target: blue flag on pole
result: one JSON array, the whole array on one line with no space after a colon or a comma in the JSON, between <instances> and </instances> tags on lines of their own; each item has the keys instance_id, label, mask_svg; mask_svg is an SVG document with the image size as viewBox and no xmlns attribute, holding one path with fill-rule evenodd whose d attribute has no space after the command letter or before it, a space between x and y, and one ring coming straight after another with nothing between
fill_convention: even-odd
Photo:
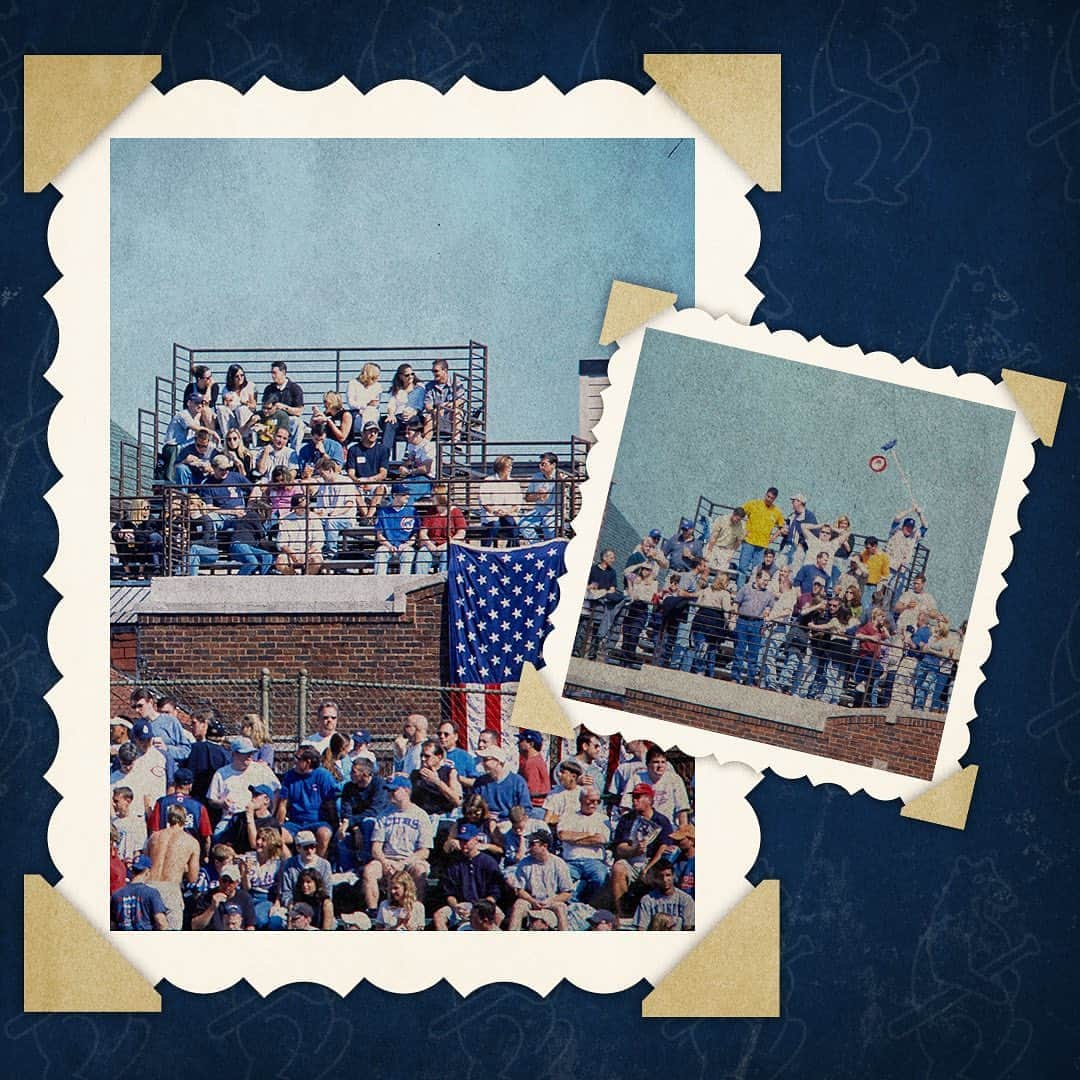
<instances>
[{"instance_id":1,"label":"blue flag on pole","mask_svg":"<svg viewBox=\"0 0 1080 1080\"><path fill-rule=\"evenodd\" d=\"M881 448L882 452L886 452L894 448L897 444L897 440L895 438L885 443Z\"/></svg>"}]
</instances>

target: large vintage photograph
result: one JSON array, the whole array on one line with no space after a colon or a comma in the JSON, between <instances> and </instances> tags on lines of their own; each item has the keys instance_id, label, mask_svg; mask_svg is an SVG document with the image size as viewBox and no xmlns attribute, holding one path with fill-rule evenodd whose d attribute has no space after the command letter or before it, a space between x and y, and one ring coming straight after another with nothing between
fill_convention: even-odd
<instances>
[{"instance_id":1,"label":"large vintage photograph","mask_svg":"<svg viewBox=\"0 0 1080 1080\"><path fill-rule=\"evenodd\" d=\"M1013 411L877 379L651 329L645 333L608 499L579 620L565 690L567 697L911 777L932 778L965 647L968 625L1014 421Z\"/></svg>"},{"instance_id":2,"label":"large vintage photograph","mask_svg":"<svg viewBox=\"0 0 1080 1080\"><path fill-rule=\"evenodd\" d=\"M112 924L113 929L639 930L693 928L693 760L647 743L583 735L572 745L511 723L515 683L524 661L537 661L552 611L607 368L595 334L613 272L623 265L694 290L694 141L671 140L212 140L116 139L111 146L111 587Z\"/></svg>"}]
</instances>

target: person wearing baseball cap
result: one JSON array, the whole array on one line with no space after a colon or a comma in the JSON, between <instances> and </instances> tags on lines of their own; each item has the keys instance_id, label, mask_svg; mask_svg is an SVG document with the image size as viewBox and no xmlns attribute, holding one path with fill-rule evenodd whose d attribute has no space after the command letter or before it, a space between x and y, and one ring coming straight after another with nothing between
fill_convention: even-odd
<instances>
[{"instance_id":1,"label":"person wearing baseball cap","mask_svg":"<svg viewBox=\"0 0 1080 1080\"><path fill-rule=\"evenodd\" d=\"M680 521L677 531L670 537L664 540L661 545L661 550L668 560L670 571L681 574L694 569L704 556L703 546L700 540L695 538L693 519L683 517Z\"/></svg>"},{"instance_id":2,"label":"person wearing baseball cap","mask_svg":"<svg viewBox=\"0 0 1080 1080\"><path fill-rule=\"evenodd\" d=\"M310 904L303 901L298 901L291 906L288 918L288 930L310 931L319 929L313 924L314 916L314 911Z\"/></svg>"},{"instance_id":3,"label":"person wearing baseball cap","mask_svg":"<svg viewBox=\"0 0 1080 1080\"><path fill-rule=\"evenodd\" d=\"M669 856L673 854L672 865L675 876L675 886L693 898L695 894L695 825L686 823L671 833L671 838L678 846L676 853L668 850Z\"/></svg>"},{"instance_id":4,"label":"person wearing baseball cap","mask_svg":"<svg viewBox=\"0 0 1080 1080\"><path fill-rule=\"evenodd\" d=\"M168 930L168 921L164 902L158 890L147 883L147 875L152 865L150 858L144 855L139 855L132 861L130 881L112 894L110 899L111 915L111 928L115 930Z\"/></svg>"},{"instance_id":5,"label":"person wearing baseball cap","mask_svg":"<svg viewBox=\"0 0 1080 1080\"><path fill-rule=\"evenodd\" d=\"M282 785L276 775L264 762L251 760L256 750L252 741L245 736L234 736L229 743L231 761L216 772L211 780L207 794L208 804L220 811L221 816L214 834L215 839L225 834L231 826L233 815L244 813L251 799L252 786L267 785L276 795Z\"/></svg>"},{"instance_id":6,"label":"person wearing baseball cap","mask_svg":"<svg viewBox=\"0 0 1080 1080\"><path fill-rule=\"evenodd\" d=\"M611 882L616 914L632 914L626 908L626 899L633 886L642 892L646 886L647 875L671 842L672 825L669 819L654 808L654 789L650 784L638 782L631 790L632 811L619 818L613 838L614 853L616 860L612 868Z\"/></svg>"},{"instance_id":7,"label":"person wearing baseball cap","mask_svg":"<svg viewBox=\"0 0 1080 1080\"><path fill-rule=\"evenodd\" d=\"M358 440L350 447L346 460L346 473L357 485L357 503L361 520L370 521L374 516L385 491L385 482L388 476L391 453L391 446L380 442L378 424L373 421L367 421L362 426Z\"/></svg>"},{"instance_id":8,"label":"person wearing baseball cap","mask_svg":"<svg viewBox=\"0 0 1080 1080\"><path fill-rule=\"evenodd\" d=\"M569 869L565 861L551 852L552 840L551 833L541 827L528 835L529 854L515 865L508 875L509 884L514 888L515 900L511 906L507 929L518 932L531 912L539 909L554 912L559 930L567 930L567 905L573 893L574 883Z\"/></svg>"},{"instance_id":9,"label":"person wearing baseball cap","mask_svg":"<svg viewBox=\"0 0 1080 1080\"><path fill-rule=\"evenodd\" d=\"M375 525L376 539L378 546L375 553L374 570L376 574L388 574L391 561L396 560L401 574L413 574L416 553L415 544L418 522L415 510L410 503L410 489L404 484L396 483L392 485L390 505L381 505L376 514Z\"/></svg>"},{"instance_id":10,"label":"person wearing baseball cap","mask_svg":"<svg viewBox=\"0 0 1080 1080\"><path fill-rule=\"evenodd\" d=\"M393 808L374 822L371 837L371 859L364 867L361 880L365 903L369 916L375 917L378 910L380 887L401 871L411 876L415 887L416 899L422 901L426 888L430 853L434 843L434 831L431 817L412 802L412 783L407 777L395 775L385 784Z\"/></svg>"},{"instance_id":11,"label":"person wearing baseball cap","mask_svg":"<svg viewBox=\"0 0 1080 1080\"><path fill-rule=\"evenodd\" d=\"M551 787L549 769L542 753L543 739L539 731L531 729L523 729L518 733L519 757L519 773L523 777L530 792L531 802L534 807L542 807Z\"/></svg>"},{"instance_id":12,"label":"person wearing baseball cap","mask_svg":"<svg viewBox=\"0 0 1080 1080\"><path fill-rule=\"evenodd\" d=\"M332 870L330 862L318 854L316 836L311 830L303 829L294 834L293 841L295 852L282 866L278 883L277 894L280 898L293 896L300 873L304 870L314 870L320 877L325 893L329 896L333 894Z\"/></svg>"},{"instance_id":13,"label":"person wearing baseball cap","mask_svg":"<svg viewBox=\"0 0 1080 1080\"><path fill-rule=\"evenodd\" d=\"M204 858L208 855L212 829L209 815L205 806L191 795L194 778L192 772L182 765L175 770L171 791L157 800L147 823L148 832L153 833L165 827L166 815L169 807L175 805L180 806L185 812L185 830L198 841Z\"/></svg>"},{"instance_id":14,"label":"person wearing baseball cap","mask_svg":"<svg viewBox=\"0 0 1080 1080\"><path fill-rule=\"evenodd\" d=\"M472 907L477 901L486 900L498 906L505 889L505 883L496 860L482 849L482 843L486 836L482 829L470 822L458 826L457 838L461 846L461 856L447 866L442 879L447 904L436 911L433 918L434 929L438 931L455 930L469 919ZM497 921L503 921L501 911Z\"/></svg>"},{"instance_id":15,"label":"person wearing baseball cap","mask_svg":"<svg viewBox=\"0 0 1080 1080\"><path fill-rule=\"evenodd\" d=\"M235 863L226 863L218 872L219 879L216 887L198 898L191 921L191 929L221 931L227 930L225 908L236 905L242 912L242 929L254 931L256 923L254 903L249 893L240 886L242 875L240 867Z\"/></svg>"},{"instance_id":16,"label":"person wearing baseball cap","mask_svg":"<svg viewBox=\"0 0 1080 1080\"><path fill-rule=\"evenodd\" d=\"M597 909L593 913L587 920L590 931L611 931L615 929L616 921L614 914L606 909Z\"/></svg>"},{"instance_id":17,"label":"person wearing baseball cap","mask_svg":"<svg viewBox=\"0 0 1080 1080\"><path fill-rule=\"evenodd\" d=\"M662 534L659 529L653 529L644 537L627 558L623 570L624 584L628 587L630 583L630 572L636 572L642 566L647 564L652 566L659 582L661 572L668 569L668 560L661 547Z\"/></svg>"},{"instance_id":18,"label":"person wearing baseball cap","mask_svg":"<svg viewBox=\"0 0 1080 1080\"><path fill-rule=\"evenodd\" d=\"M504 750L495 743L479 749L477 754L483 773L474 783L473 792L482 796L487 804L491 816L499 821L507 821L512 806L532 807L532 797L526 782L520 774L511 770L507 762Z\"/></svg>"},{"instance_id":19,"label":"person wearing baseball cap","mask_svg":"<svg viewBox=\"0 0 1080 1080\"><path fill-rule=\"evenodd\" d=\"M131 788L133 795L132 813L144 822L148 819L157 800L165 795L168 769L165 755L153 745L153 732L150 723L145 720L135 720L132 725L129 742L117 750L118 774L111 776L111 784L114 788L119 783Z\"/></svg>"},{"instance_id":20,"label":"person wearing baseball cap","mask_svg":"<svg viewBox=\"0 0 1080 1080\"><path fill-rule=\"evenodd\" d=\"M777 566L789 565L793 573L797 571L806 556L807 548L806 536L803 531L804 526L817 524L816 514L807 508L807 496L801 492L797 492L790 497L792 508L781 530L781 537Z\"/></svg>"},{"instance_id":21,"label":"person wearing baseball cap","mask_svg":"<svg viewBox=\"0 0 1080 1080\"><path fill-rule=\"evenodd\" d=\"M558 929L557 917L553 911L546 909L535 909L528 912L525 929L529 931L549 931Z\"/></svg>"}]
</instances>

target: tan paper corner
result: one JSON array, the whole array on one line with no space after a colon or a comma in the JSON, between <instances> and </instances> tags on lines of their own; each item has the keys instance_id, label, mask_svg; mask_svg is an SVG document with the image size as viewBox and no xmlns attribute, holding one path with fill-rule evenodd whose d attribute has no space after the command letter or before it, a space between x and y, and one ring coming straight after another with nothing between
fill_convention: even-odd
<instances>
[{"instance_id":1,"label":"tan paper corner","mask_svg":"<svg viewBox=\"0 0 1080 1080\"><path fill-rule=\"evenodd\" d=\"M647 1018L763 1018L780 1016L780 893L778 880L764 880L707 934L704 940L669 973L642 1002L642 1017Z\"/></svg>"},{"instance_id":2,"label":"tan paper corner","mask_svg":"<svg viewBox=\"0 0 1080 1080\"><path fill-rule=\"evenodd\" d=\"M960 830L965 828L979 765L971 764L931 788L902 807L900 812L902 816Z\"/></svg>"},{"instance_id":3,"label":"tan paper corner","mask_svg":"<svg viewBox=\"0 0 1080 1080\"><path fill-rule=\"evenodd\" d=\"M551 690L533 664L525 662L520 676L511 719L511 723L518 728L529 728L566 739L572 744L574 737L573 730L563 710L559 700Z\"/></svg>"},{"instance_id":4,"label":"tan paper corner","mask_svg":"<svg viewBox=\"0 0 1080 1080\"><path fill-rule=\"evenodd\" d=\"M1002 380L1012 394L1020 410L1031 425L1042 443L1049 447L1053 445L1066 389L1064 382L1009 369L1002 369Z\"/></svg>"},{"instance_id":5,"label":"tan paper corner","mask_svg":"<svg viewBox=\"0 0 1080 1080\"><path fill-rule=\"evenodd\" d=\"M610 344L675 304L677 294L638 285L614 279L611 288L598 344L605 345Z\"/></svg>"}]
</instances>

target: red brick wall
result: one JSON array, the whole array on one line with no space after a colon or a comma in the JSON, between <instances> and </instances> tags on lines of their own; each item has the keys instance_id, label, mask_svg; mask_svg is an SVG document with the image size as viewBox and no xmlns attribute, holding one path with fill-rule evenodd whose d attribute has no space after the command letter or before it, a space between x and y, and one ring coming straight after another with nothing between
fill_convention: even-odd
<instances>
[{"instance_id":1,"label":"red brick wall","mask_svg":"<svg viewBox=\"0 0 1080 1080\"><path fill-rule=\"evenodd\" d=\"M380 740L400 732L401 716L410 711L425 713L432 721L440 718L440 694L427 691L392 691L321 686L319 680L331 679L445 685L447 679L444 620L445 585L440 583L409 594L405 613L349 612L344 597L339 609L322 614L232 615L140 614L138 620L138 678L160 691L170 690L187 709L214 708L228 728L234 728L242 712L259 711L259 674L266 667L274 681L271 691L271 719L274 736L287 737L296 733L296 675L306 667L311 685L308 730L314 729L314 709L321 698L332 697L339 702L342 731L367 726ZM196 679L194 684L178 681Z\"/></svg>"},{"instance_id":2,"label":"red brick wall","mask_svg":"<svg viewBox=\"0 0 1080 1080\"><path fill-rule=\"evenodd\" d=\"M567 684L567 695L584 700L592 700L609 707L857 764L924 779L931 779L942 733L941 720L900 716L895 723L886 723L885 714L869 712L841 714L828 718L821 732L631 690L620 696L593 692L587 688Z\"/></svg>"},{"instance_id":3,"label":"red brick wall","mask_svg":"<svg viewBox=\"0 0 1080 1080\"><path fill-rule=\"evenodd\" d=\"M136 659L137 651L136 634L134 629L126 628L119 630L114 630L111 636L111 667L124 672L134 674L136 667Z\"/></svg>"}]
</instances>

